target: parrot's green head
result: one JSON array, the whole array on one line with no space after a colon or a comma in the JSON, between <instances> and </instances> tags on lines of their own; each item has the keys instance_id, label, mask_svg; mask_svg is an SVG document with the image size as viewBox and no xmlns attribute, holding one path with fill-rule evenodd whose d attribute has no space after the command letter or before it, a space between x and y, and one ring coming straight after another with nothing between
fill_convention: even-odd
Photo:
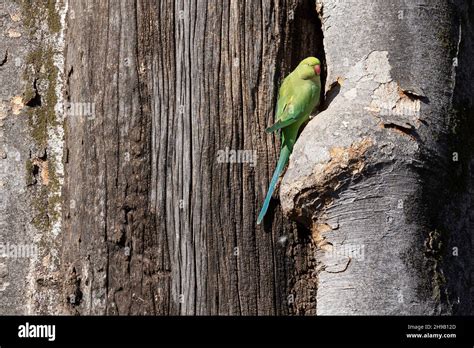
<instances>
[{"instance_id":1,"label":"parrot's green head","mask_svg":"<svg viewBox=\"0 0 474 348\"><path fill-rule=\"evenodd\" d=\"M297 68L296 69L300 78L307 80L309 79L313 79L321 74L321 65L320 60L314 57L308 57L301 61Z\"/></svg>"}]
</instances>

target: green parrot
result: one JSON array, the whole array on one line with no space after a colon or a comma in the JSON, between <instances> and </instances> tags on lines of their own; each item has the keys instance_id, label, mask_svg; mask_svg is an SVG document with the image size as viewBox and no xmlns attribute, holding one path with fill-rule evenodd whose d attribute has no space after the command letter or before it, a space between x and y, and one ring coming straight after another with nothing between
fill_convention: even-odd
<instances>
[{"instance_id":1,"label":"green parrot","mask_svg":"<svg viewBox=\"0 0 474 348\"><path fill-rule=\"evenodd\" d=\"M321 71L321 65L319 60L314 57L308 57L300 62L294 71L285 78L279 90L276 114L276 123L272 126L266 129L267 134L282 129L280 156L275 170L263 205L258 217L257 224L260 224L266 213L274 190L279 177L289 159L291 153L297 137L300 126L308 120L310 115L313 110L319 103L321 87L320 75Z\"/></svg>"}]
</instances>

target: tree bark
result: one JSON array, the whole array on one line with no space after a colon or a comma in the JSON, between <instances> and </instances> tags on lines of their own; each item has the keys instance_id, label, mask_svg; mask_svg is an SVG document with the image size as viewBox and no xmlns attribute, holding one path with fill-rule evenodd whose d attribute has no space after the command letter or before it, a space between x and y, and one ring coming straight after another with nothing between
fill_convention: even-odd
<instances>
[{"instance_id":1,"label":"tree bark","mask_svg":"<svg viewBox=\"0 0 474 348\"><path fill-rule=\"evenodd\" d=\"M308 124L296 145L281 189L282 209L291 217L300 221L311 231L313 242L318 248L317 256L318 266L317 314L473 314L473 229L471 220L473 176L471 167L473 159L471 134L473 111L472 81L473 65L469 57L473 52L473 6L467 2L426 1L396 2L356 1L323 1L317 4L323 27L328 74L327 87L333 86L333 99L327 108Z\"/></svg>"},{"instance_id":2,"label":"tree bark","mask_svg":"<svg viewBox=\"0 0 474 348\"><path fill-rule=\"evenodd\" d=\"M61 223L62 148L62 114L59 110L62 94L63 35L65 8L63 1L17 1L1 0L0 5L0 76L1 83L0 110L0 301L0 314L10 315L44 313L53 314L62 312L60 308L62 282L60 273Z\"/></svg>"},{"instance_id":3,"label":"tree bark","mask_svg":"<svg viewBox=\"0 0 474 348\"><path fill-rule=\"evenodd\" d=\"M64 190L65 208L65 232L63 262L68 312L86 314L282 314L298 311L295 296L303 297L304 287L295 287L295 262L285 254L289 243L293 243L294 226L282 218L278 209L273 209L271 221L263 228L256 228L256 213L263 199L278 154L278 143L261 131L273 121L273 107L279 82L305 55L318 54L317 15L310 1L237 2L173 1L156 2L148 1L93 2L82 1L69 3L66 67L68 78L67 93L70 103L95 103L95 118L68 117L66 125L67 160ZM250 163L233 163L230 157L219 161L219 152L247 150L252 155ZM293 35L312 40L309 44L292 39ZM301 255L298 267L305 267L307 255Z\"/></svg>"},{"instance_id":4,"label":"tree bark","mask_svg":"<svg viewBox=\"0 0 474 348\"><path fill-rule=\"evenodd\" d=\"M30 244L39 248L33 258L0 258L0 312L5 314L42 313L117 315L138 314L157 315L472 314L474 293L473 210L474 193L473 100L474 7L470 1L281 0L258 1L150 0L93 1L41 0L4 1L0 2L0 75L3 86L0 108L0 243ZM279 152L279 137L263 132L272 122L279 84L305 56L319 57L325 67L322 78L326 88L319 114L303 129L282 182L262 226L255 225Z\"/></svg>"}]
</instances>

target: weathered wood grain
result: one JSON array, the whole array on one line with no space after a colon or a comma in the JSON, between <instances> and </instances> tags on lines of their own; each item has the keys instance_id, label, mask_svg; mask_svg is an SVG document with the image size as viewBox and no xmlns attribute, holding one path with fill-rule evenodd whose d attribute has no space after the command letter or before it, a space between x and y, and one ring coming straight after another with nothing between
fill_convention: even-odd
<instances>
[{"instance_id":1,"label":"weathered wood grain","mask_svg":"<svg viewBox=\"0 0 474 348\"><path fill-rule=\"evenodd\" d=\"M304 250L294 249L292 256L287 252L295 242L295 226L282 218L275 205L270 213L272 225L256 228L256 213L263 199L276 159L278 140L262 132L273 120L273 107L279 82L304 56L322 54L315 9L311 1L158 1L127 1L113 2L80 1L69 3L67 67L69 73L68 96L71 102L93 102L96 107L95 119L68 117L66 145L68 156L64 194L67 202L75 202L65 215L64 268L68 273L65 282L65 294L69 299L69 311L84 314L280 314L296 312L293 297L302 298L306 290L292 286L298 279L293 258L301 254L298 267L306 267L307 261ZM227 150L249 150L251 163L221 163L218 152Z\"/></svg>"}]
</instances>

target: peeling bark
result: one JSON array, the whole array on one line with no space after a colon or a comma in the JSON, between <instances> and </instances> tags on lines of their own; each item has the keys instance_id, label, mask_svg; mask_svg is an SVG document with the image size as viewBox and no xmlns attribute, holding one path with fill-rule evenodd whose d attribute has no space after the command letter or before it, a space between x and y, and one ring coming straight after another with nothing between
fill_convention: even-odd
<instances>
[{"instance_id":1,"label":"peeling bark","mask_svg":"<svg viewBox=\"0 0 474 348\"><path fill-rule=\"evenodd\" d=\"M309 123L297 142L281 187L282 208L286 215L302 223L313 234L307 248L317 247L317 314L472 314L473 228L468 214L458 212L470 208L473 175L470 166L473 159L471 143L473 108L473 96L465 92L473 89L472 64L467 57L472 54L474 9L469 5L458 2L432 1L392 2L319 0L317 7L323 24L324 44L328 71L327 86L340 85L338 93L326 108ZM462 148L464 157L458 162L453 161L453 152ZM459 180L463 180L459 191L452 185ZM454 125L467 127L461 130Z\"/></svg>"},{"instance_id":2,"label":"peeling bark","mask_svg":"<svg viewBox=\"0 0 474 348\"><path fill-rule=\"evenodd\" d=\"M0 2L0 76L2 88L0 100L0 219L0 314L52 314L61 313L60 300L60 264L62 156L62 114L58 112L62 91L62 74L63 24L61 20L65 10L65 1L12 1L5 0Z\"/></svg>"},{"instance_id":3,"label":"peeling bark","mask_svg":"<svg viewBox=\"0 0 474 348\"><path fill-rule=\"evenodd\" d=\"M35 1L0 1L0 76L4 87L0 104L0 242L31 243L39 247L37 259L0 260L0 312L4 314L47 313L110 315L143 314L161 315L402 314L474 314L473 196L474 192L473 99L474 7L466 1L420 0L387 2L346 0L196 1L91 1ZM320 58L325 67L322 78L326 88L320 112L301 133L280 188L281 207L273 200L263 227L255 221L279 153L279 138L263 132L272 122L279 84L301 59L311 55ZM249 150L236 160L227 156Z\"/></svg>"}]
</instances>

